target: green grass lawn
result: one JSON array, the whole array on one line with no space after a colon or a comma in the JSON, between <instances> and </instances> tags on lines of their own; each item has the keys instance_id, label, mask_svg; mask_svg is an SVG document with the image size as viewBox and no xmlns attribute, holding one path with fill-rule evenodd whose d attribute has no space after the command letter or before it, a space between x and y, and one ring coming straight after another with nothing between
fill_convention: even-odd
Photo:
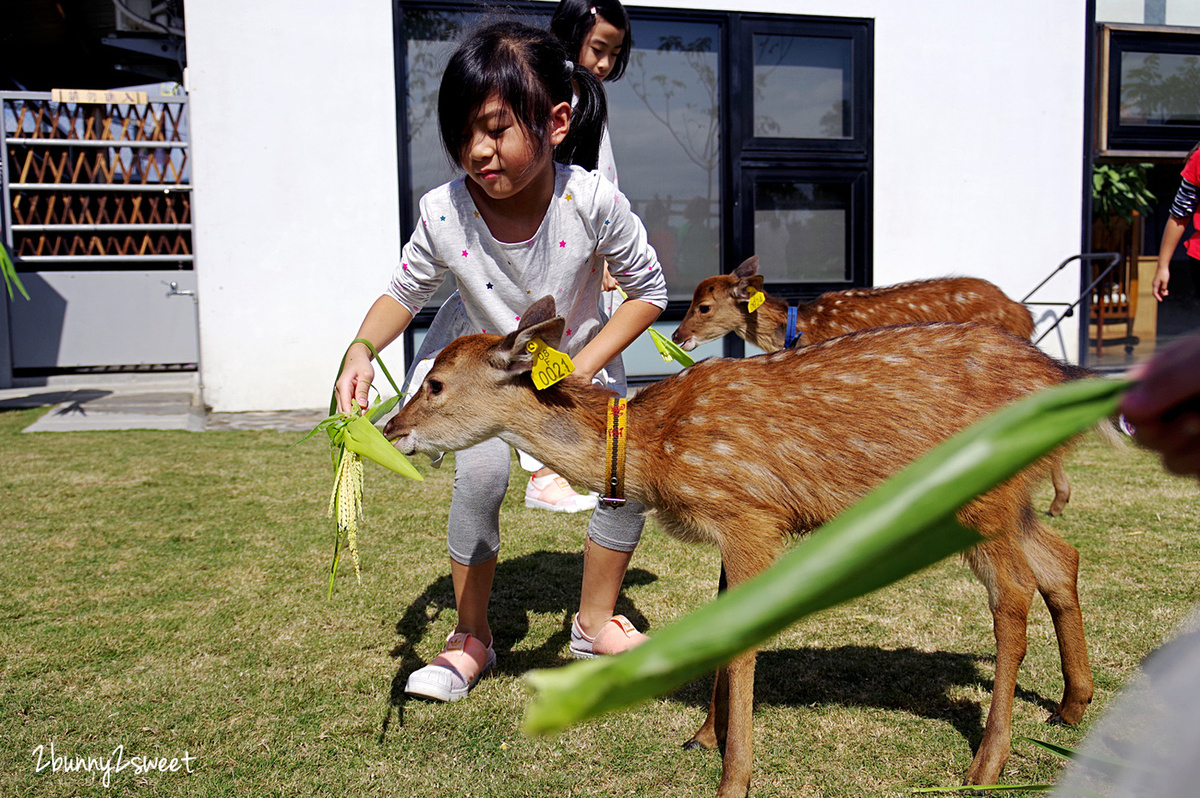
<instances>
[{"instance_id":1,"label":"green grass lawn","mask_svg":"<svg viewBox=\"0 0 1200 798\"><path fill-rule=\"evenodd\" d=\"M301 434L273 432L120 432L20 434L42 411L0 412L0 499L10 552L0 565L0 706L5 744L0 752L0 795L207 796L710 796L719 782L720 755L679 749L703 718L711 682L706 678L668 696L543 739L528 739L519 731L527 695L520 676L530 668L566 665L569 621L577 605L585 518L524 509L518 470L503 511L505 538L492 605L499 669L466 700L449 706L404 700L406 674L435 655L455 622L444 529L453 473L416 459L427 481L414 483L367 464L361 585L345 562L332 601L324 596L333 535L325 514L332 475L324 439L293 446ZM983 589L960 562L951 559L885 590L802 622L763 649L757 671L755 796L906 795L912 787L958 784L979 741L989 699L994 648ZM1081 590L1098 697L1080 728L1042 724L1061 692L1056 650L1046 608L1036 603L1015 713L1014 733L1074 746L1124 682L1200 597L1196 484L1164 474L1154 457L1131 448L1114 450L1088 439L1069 463L1074 495L1065 515L1050 524L1082 551ZM650 633L712 598L719 568L715 550L676 543L650 523L631 567L618 610ZM1054 780L1059 762L1019 741L1004 776L1007 782ZM64 772L49 756L110 758L120 745L127 766L105 784L102 772ZM177 759L175 772L142 772L136 757Z\"/></svg>"}]
</instances>

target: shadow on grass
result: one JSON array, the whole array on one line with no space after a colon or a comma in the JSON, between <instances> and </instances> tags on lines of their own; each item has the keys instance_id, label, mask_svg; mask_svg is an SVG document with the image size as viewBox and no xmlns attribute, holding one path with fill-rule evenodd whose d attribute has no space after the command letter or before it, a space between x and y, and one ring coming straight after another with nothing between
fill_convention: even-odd
<instances>
[{"instance_id":1,"label":"shadow on grass","mask_svg":"<svg viewBox=\"0 0 1200 798\"><path fill-rule=\"evenodd\" d=\"M840 705L850 707L871 707L910 713L915 716L941 721L953 726L975 752L982 740L989 699L983 703L950 695L955 688L979 686L990 691L989 673L981 673L978 664L995 662L991 655L855 646L833 648L797 648L760 651L755 664L755 706L809 706ZM712 677L695 681L672 694L672 700L707 709L712 689ZM1058 702L1018 685L1016 698L1042 707L1048 714L1055 712Z\"/></svg>"},{"instance_id":2,"label":"shadow on grass","mask_svg":"<svg viewBox=\"0 0 1200 798\"><path fill-rule=\"evenodd\" d=\"M489 608L489 618L494 636L493 647L497 655L497 672L518 675L536 668L557 667L573 661L563 654L569 643L571 620L578 608L583 562L583 553L540 551L500 562L497 567ZM406 608L395 629L400 639L390 655L401 662L391 684L388 712L381 727L380 740L384 739L391 723L403 725L404 705L408 699L403 690L409 674L427 664L416 652L432 626L436 625L444 611L456 611L451 577L447 575L432 583ZM530 633L529 613L563 615L562 628L531 649L513 649ZM625 615L639 628L645 629L649 623L623 591L618 597L616 612ZM624 586L646 585L656 580L657 575L643 569L630 568L625 575Z\"/></svg>"},{"instance_id":3,"label":"shadow on grass","mask_svg":"<svg viewBox=\"0 0 1200 798\"><path fill-rule=\"evenodd\" d=\"M901 711L951 724L975 751L981 741L988 703L952 697L953 688L981 686L990 691L990 673L980 673L979 662L993 663L994 657L987 655L849 645L835 648L795 648L760 651L756 660L755 705L799 706L836 704ZM542 551L499 562L489 608L499 672L515 676L536 668L559 667L571 661L564 653L569 642L571 618L578 606L583 554ZM388 711L379 736L383 741L391 722L403 725L407 675L426 664L415 651L445 610L455 611L452 582L448 575L430 584L409 606L395 626L400 640L390 654L401 662L392 681ZM513 649L530 634L529 613L562 614L562 627L532 649ZM690 683L669 695L670 700L707 709L712 689L711 676ZM1052 714L1058 702L1018 685L1015 698L1038 705ZM618 599L617 610L644 630L649 623L623 592ZM625 586L650 584L657 575L634 567L626 575Z\"/></svg>"}]
</instances>

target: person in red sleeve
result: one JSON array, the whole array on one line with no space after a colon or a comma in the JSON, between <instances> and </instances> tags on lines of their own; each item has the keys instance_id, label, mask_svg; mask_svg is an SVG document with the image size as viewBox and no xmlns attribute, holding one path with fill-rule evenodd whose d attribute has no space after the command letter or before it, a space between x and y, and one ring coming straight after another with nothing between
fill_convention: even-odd
<instances>
[{"instance_id":1,"label":"person in red sleeve","mask_svg":"<svg viewBox=\"0 0 1200 798\"><path fill-rule=\"evenodd\" d=\"M1170 263L1174 253L1185 232L1188 218L1192 218L1196 231L1185 243L1185 248L1190 258L1200 261L1200 211L1197 204L1200 197L1200 143L1198 143L1187 156L1181 175L1181 184L1170 209L1170 216L1164 229L1152 289L1155 298L1160 301L1169 294Z\"/></svg>"}]
</instances>

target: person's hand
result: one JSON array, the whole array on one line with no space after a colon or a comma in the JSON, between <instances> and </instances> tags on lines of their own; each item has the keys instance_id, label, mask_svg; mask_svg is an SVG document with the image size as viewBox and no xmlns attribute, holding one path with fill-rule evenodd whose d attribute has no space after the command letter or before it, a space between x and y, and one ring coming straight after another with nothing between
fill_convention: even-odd
<instances>
[{"instance_id":1,"label":"person's hand","mask_svg":"<svg viewBox=\"0 0 1200 798\"><path fill-rule=\"evenodd\" d=\"M619 285L615 279L611 275L606 264L604 269L602 281L602 287L603 291L608 292L618 291Z\"/></svg>"},{"instance_id":2,"label":"person's hand","mask_svg":"<svg viewBox=\"0 0 1200 798\"><path fill-rule=\"evenodd\" d=\"M1134 437L1141 444L1159 453L1166 468L1173 473L1200 476L1200 336L1193 336L1176 343L1159 352L1149 361L1132 370L1128 376L1138 382L1122 399L1120 410L1126 419L1134 428Z\"/></svg>"},{"instance_id":3,"label":"person's hand","mask_svg":"<svg viewBox=\"0 0 1200 798\"><path fill-rule=\"evenodd\" d=\"M360 412L369 405L369 390L374 378L374 371L369 351L364 345L355 343L351 346L346 355L342 371L335 384L338 411L343 412Z\"/></svg>"},{"instance_id":4,"label":"person's hand","mask_svg":"<svg viewBox=\"0 0 1200 798\"><path fill-rule=\"evenodd\" d=\"M1152 292L1157 301L1161 301L1169 294L1168 287L1170 276L1169 271L1169 267L1163 266L1159 266L1156 270L1152 284Z\"/></svg>"}]
</instances>

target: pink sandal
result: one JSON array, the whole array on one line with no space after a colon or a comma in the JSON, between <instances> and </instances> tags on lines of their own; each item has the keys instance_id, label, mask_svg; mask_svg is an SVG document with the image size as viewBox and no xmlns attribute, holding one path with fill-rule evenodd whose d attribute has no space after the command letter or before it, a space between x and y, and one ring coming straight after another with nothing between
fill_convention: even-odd
<instances>
[{"instance_id":1,"label":"pink sandal","mask_svg":"<svg viewBox=\"0 0 1200 798\"><path fill-rule=\"evenodd\" d=\"M550 474L543 477L531 477L526 485L525 506L530 508L573 513L595 509L597 502L597 496L577 493L564 478L556 474Z\"/></svg>"},{"instance_id":2,"label":"pink sandal","mask_svg":"<svg viewBox=\"0 0 1200 798\"><path fill-rule=\"evenodd\" d=\"M618 654L633 648L649 640L647 636L637 631L631 622L623 615L616 615L609 619L594 637L588 637L580 627L577 613L572 622L570 649L573 656L578 659L593 658L598 655L611 655Z\"/></svg>"},{"instance_id":3,"label":"pink sandal","mask_svg":"<svg viewBox=\"0 0 1200 798\"><path fill-rule=\"evenodd\" d=\"M480 641L469 633L451 633L441 653L428 665L413 672L406 681L405 694L440 701L456 701L466 696L484 674L496 666L496 657L491 645L484 647Z\"/></svg>"}]
</instances>

